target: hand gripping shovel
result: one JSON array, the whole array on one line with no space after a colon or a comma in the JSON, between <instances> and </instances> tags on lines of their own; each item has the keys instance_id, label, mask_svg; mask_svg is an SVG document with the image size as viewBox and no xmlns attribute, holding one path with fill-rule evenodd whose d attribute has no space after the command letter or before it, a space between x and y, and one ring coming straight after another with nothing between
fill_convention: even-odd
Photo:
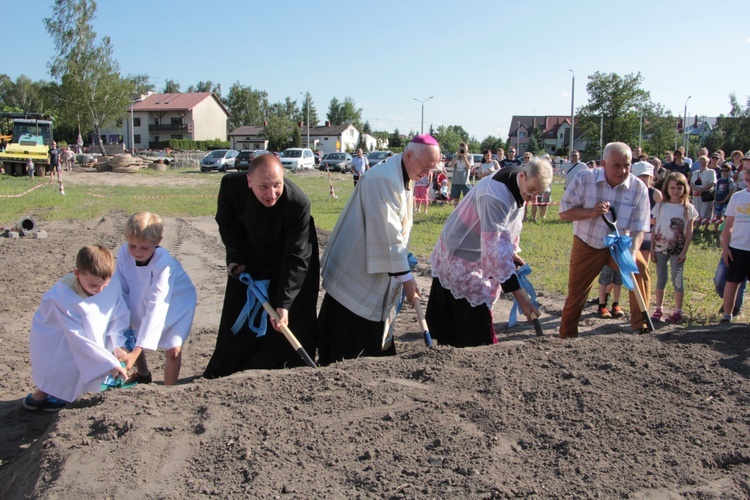
<instances>
[{"instance_id":1,"label":"hand gripping shovel","mask_svg":"<svg viewBox=\"0 0 750 500\"><path fill-rule=\"evenodd\" d=\"M238 275L234 274L229 275L247 285L255 296L258 302L262 303L263 309L278 323L280 320L279 316L269 303L264 288L256 286L249 274L242 273ZM317 366L289 328L285 325L280 325L281 332L293 348L305 363L309 367L317 368Z\"/></svg>"},{"instance_id":2,"label":"hand gripping shovel","mask_svg":"<svg viewBox=\"0 0 750 500\"><path fill-rule=\"evenodd\" d=\"M427 324L425 318L419 298L420 297L416 297L414 303L415 308L418 320L423 331L422 333L425 344L428 347L432 347L433 344L431 335Z\"/></svg>"},{"instance_id":3,"label":"hand gripping shovel","mask_svg":"<svg viewBox=\"0 0 750 500\"><path fill-rule=\"evenodd\" d=\"M601 217L612 232L613 233L605 238L605 243L608 245L613 256L618 263L623 280L623 285L634 291L636 299L647 327L646 332L654 332L654 325L648 312L648 308L640 289L637 284L632 270L625 270L623 265L619 262L623 259L618 259L617 252L628 252L628 248L618 248L618 242L628 243L622 247L629 246L630 241L628 236L628 240L624 240L619 234L616 225L617 216L614 208L610 207L609 211L612 215L611 221L606 214L602 214Z\"/></svg>"}]
</instances>

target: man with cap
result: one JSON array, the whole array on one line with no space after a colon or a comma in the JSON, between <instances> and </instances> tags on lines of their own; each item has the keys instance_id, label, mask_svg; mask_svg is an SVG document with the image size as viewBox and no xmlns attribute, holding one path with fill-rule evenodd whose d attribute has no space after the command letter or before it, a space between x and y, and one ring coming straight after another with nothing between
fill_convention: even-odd
<instances>
[{"instance_id":1,"label":"man with cap","mask_svg":"<svg viewBox=\"0 0 750 500\"><path fill-rule=\"evenodd\" d=\"M648 187L649 214L655 205L663 200L662 192L654 187L653 183L654 173L654 166L650 163L645 161L641 161L631 165L631 173L640 179ZM640 250L646 262L650 262L651 230L651 223L648 230L644 231L643 240Z\"/></svg>"},{"instance_id":2,"label":"man with cap","mask_svg":"<svg viewBox=\"0 0 750 500\"><path fill-rule=\"evenodd\" d=\"M431 135L416 135L402 153L391 157L373 167L362 177L343 210L330 236L321 260L322 274L322 286L326 292L318 318L319 336L319 365L326 365L344 359L350 359L362 356L383 356L396 354L393 340L383 343L386 319L391 313L389 294L402 283L406 302L412 305L419 296L417 284L410 270L408 246L413 214L413 183L438 165L441 158L439 144Z\"/></svg>"}]
</instances>

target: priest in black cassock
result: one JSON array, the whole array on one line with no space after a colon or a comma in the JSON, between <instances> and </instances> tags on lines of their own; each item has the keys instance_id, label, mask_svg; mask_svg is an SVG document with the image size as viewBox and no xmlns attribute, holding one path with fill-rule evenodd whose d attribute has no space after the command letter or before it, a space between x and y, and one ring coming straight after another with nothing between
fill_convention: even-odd
<instances>
[{"instance_id":1,"label":"priest in black cassock","mask_svg":"<svg viewBox=\"0 0 750 500\"><path fill-rule=\"evenodd\" d=\"M259 323L240 316L248 300L248 286L234 277L245 272L255 281L267 281L268 301L279 315L281 323L286 323L310 356L314 359L317 345L316 330L316 309L319 286L319 252L314 221L310 214L311 202L299 187L284 177L284 170L279 160L271 153L256 157L250 164L246 175L240 172L224 175L219 192L216 219L222 240L226 248L227 284L215 350L203 374L207 378L221 377L247 369L269 369L299 366L304 363L285 338L272 318L268 317L265 326L258 328Z\"/></svg>"}]
</instances>

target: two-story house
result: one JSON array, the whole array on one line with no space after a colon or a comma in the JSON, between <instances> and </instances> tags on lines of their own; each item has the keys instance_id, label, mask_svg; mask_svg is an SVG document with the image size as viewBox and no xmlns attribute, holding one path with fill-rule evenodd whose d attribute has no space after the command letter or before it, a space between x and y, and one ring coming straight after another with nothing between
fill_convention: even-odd
<instances>
[{"instance_id":1,"label":"two-story house","mask_svg":"<svg viewBox=\"0 0 750 500\"><path fill-rule=\"evenodd\" d=\"M227 120L230 112L213 92L198 92L196 93L183 93L149 94L132 106L132 117L128 107L128 119L126 123L126 143L130 142L130 128L132 120L132 135L134 144L137 149L156 147L157 143L171 139L208 140L227 140Z\"/></svg>"}]
</instances>

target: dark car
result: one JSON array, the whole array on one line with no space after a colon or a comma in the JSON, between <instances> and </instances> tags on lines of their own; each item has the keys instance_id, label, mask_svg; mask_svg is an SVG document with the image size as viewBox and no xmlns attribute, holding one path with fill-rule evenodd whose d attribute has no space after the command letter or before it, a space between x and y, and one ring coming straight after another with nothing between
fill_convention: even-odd
<instances>
[{"instance_id":1,"label":"dark car","mask_svg":"<svg viewBox=\"0 0 750 500\"><path fill-rule=\"evenodd\" d=\"M256 157L263 154L268 154L269 152L265 150L242 150L239 154L235 159L235 167L238 171L242 170L244 171L248 170L249 165L252 160Z\"/></svg>"},{"instance_id":2,"label":"dark car","mask_svg":"<svg viewBox=\"0 0 750 500\"><path fill-rule=\"evenodd\" d=\"M370 167L372 167L388 158L393 153L389 151L373 151L368 154L368 162Z\"/></svg>"},{"instance_id":3,"label":"dark car","mask_svg":"<svg viewBox=\"0 0 750 500\"><path fill-rule=\"evenodd\" d=\"M319 170L328 170L336 172L345 172L351 168L352 156L348 153L335 152L331 153L328 153L320 163Z\"/></svg>"}]
</instances>

